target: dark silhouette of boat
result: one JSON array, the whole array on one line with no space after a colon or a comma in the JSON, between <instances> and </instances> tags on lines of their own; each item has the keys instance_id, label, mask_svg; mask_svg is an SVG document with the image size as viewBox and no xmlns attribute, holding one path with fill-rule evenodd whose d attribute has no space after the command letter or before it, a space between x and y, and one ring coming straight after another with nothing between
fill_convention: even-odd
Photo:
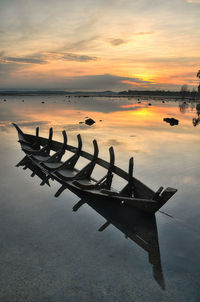
<instances>
[{"instance_id":1,"label":"dark silhouette of boat","mask_svg":"<svg viewBox=\"0 0 200 302\"><path fill-rule=\"evenodd\" d=\"M130 239L134 242L145 251L147 252L149 262L152 266L153 272L153 276L156 281L162 289L165 289L165 283L162 269L158 236L157 226L155 214L149 214L129 206L125 205L121 205L113 201L108 202L101 197L101 202L99 202L99 199L89 198L85 198L83 194L79 191L77 195L80 199L73 207L74 212L78 211L84 204L88 205L104 218L105 218L106 222L97 230L102 233L106 228L112 225L124 234L126 239ZM16 166L21 166L25 169L29 169L32 173L31 172L31 177L36 175L41 179L43 184L48 183L46 178L46 174L35 164L32 161L27 155Z\"/></svg>"},{"instance_id":2,"label":"dark silhouette of boat","mask_svg":"<svg viewBox=\"0 0 200 302\"><path fill-rule=\"evenodd\" d=\"M168 187L164 191L162 186L155 192L133 176L133 165L134 167L133 156L129 161L129 169L128 173L113 164L115 160L113 147L109 147L110 159L110 163L98 157L98 145L96 140L93 140L94 151L93 155L82 150L82 140L80 135L77 136L78 142L78 146L76 147L67 144L67 136L65 131L62 132L64 141L62 143L52 140L53 132L51 127L49 131L49 138L39 137L39 128L36 128L36 135L25 134L16 124L13 124L17 130L22 150L26 153L26 157L18 165L24 164L24 161L31 160L46 176L46 182L50 179L54 179L59 182L62 186L55 195L57 198L65 189L69 189L77 195L81 194L85 198L93 198L96 200L104 200L108 202L113 202L124 206L128 205L149 213L154 213L160 209L177 191L176 189ZM111 187L114 174L119 176L123 179L128 182L120 192ZM106 169L107 171L106 175L98 181L91 176L96 164ZM88 159L89 163L81 170L76 169L76 164L81 157ZM64 162L62 162L62 158L66 150L70 151L72 156ZM50 151L56 152L50 157Z\"/></svg>"}]
</instances>

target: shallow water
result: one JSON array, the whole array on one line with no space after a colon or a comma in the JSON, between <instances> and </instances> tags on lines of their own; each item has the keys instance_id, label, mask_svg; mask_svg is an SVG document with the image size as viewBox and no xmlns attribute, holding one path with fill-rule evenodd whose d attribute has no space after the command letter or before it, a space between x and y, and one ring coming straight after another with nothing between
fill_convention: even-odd
<instances>
[{"instance_id":1,"label":"shallow water","mask_svg":"<svg viewBox=\"0 0 200 302\"><path fill-rule=\"evenodd\" d=\"M197 103L186 104L176 101L139 99L131 98L83 98L48 95L50 96L9 96L0 98L1 174L1 211L1 254L0 301L160 301L199 301L200 266L199 257L200 240L199 163L200 146L199 141L200 125L193 126L193 119L198 117ZM163 206L154 219L149 221L148 217L141 217L135 212L118 214L117 207L113 212L109 204L85 203L76 213L71 210L79 200L78 196L66 190L57 200L54 195L60 185L52 181L51 186L40 186L40 180L36 177L30 178L32 171L14 167L24 156L17 141L17 134L11 122L18 123L25 133L33 134L36 126L40 126L40 135L47 138L49 126L54 128L54 140L62 141L61 131L66 129L69 144L77 145L76 134L81 133L83 141L83 149L92 152L92 139L97 139L101 158L109 159L108 148L112 145L115 151L116 164L127 171L129 158L133 155L135 164L134 175L152 189L157 190L160 186L177 188L178 192ZM162 119L166 117L173 117L179 120L179 125L171 126ZM84 125L86 117L92 118L97 122L91 126ZM118 189L124 185L117 177L113 183ZM101 232L97 231L107 220L110 224ZM102 171L95 169L94 176L99 177Z\"/></svg>"}]
</instances>

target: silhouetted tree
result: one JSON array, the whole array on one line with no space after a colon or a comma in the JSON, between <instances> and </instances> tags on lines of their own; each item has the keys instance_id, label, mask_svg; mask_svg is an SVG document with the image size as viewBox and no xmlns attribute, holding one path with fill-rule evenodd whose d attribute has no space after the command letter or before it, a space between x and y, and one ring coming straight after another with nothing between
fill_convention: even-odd
<instances>
[{"instance_id":1,"label":"silhouetted tree","mask_svg":"<svg viewBox=\"0 0 200 302\"><path fill-rule=\"evenodd\" d=\"M197 76L200 80L200 69L197 73ZM200 95L200 82L198 88L198 92Z\"/></svg>"},{"instance_id":2,"label":"silhouetted tree","mask_svg":"<svg viewBox=\"0 0 200 302\"><path fill-rule=\"evenodd\" d=\"M187 93L188 93L189 89L188 91L188 85L184 84L184 86L183 84L180 91L182 98L183 100L185 98Z\"/></svg>"},{"instance_id":3,"label":"silhouetted tree","mask_svg":"<svg viewBox=\"0 0 200 302\"><path fill-rule=\"evenodd\" d=\"M198 104L200 103L196 104L196 107L197 115L200 116L200 104Z\"/></svg>"},{"instance_id":4,"label":"silhouetted tree","mask_svg":"<svg viewBox=\"0 0 200 302\"><path fill-rule=\"evenodd\" d=\"M191 92L191 95L194 99L196 97L197 93L196 88L195 90L194 86Z\"/></svg>"},{"instance_id":5,"label":"silhouetted tree","mask_svg":"<svg viewBox=\"0 0 200 302\"><path fill-rule=\"evenodd\" d=\"M198 124L199 126L200 120L200 104L197 104L196 106L197 118L193 118L192 123L193 121L193 125L195 128Z\"/></svg>"}]
</instances>

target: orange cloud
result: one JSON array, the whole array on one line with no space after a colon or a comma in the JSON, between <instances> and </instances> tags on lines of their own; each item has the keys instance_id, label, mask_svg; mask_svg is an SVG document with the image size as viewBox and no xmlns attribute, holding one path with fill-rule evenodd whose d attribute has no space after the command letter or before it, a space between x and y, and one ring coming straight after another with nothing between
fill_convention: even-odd
<instances>
[{"instance_id":1,"label":"orange cloud","mask_svg":"<svg viewBox=\"0 0 200 302\"><path fill-rule=\"evenodd\" d=\"M137 86L141 86L141 82L140 84L138 83L126 80L120 82L123 83L132 85Z\"/></svg>"}]
</instances>

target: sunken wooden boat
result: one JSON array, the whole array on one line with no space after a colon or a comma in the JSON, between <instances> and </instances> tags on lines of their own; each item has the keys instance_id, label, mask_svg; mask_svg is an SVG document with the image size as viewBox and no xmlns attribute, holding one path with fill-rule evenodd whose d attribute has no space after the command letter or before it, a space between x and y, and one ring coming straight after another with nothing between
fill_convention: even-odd
<instances>
[{"instance_id":1,"label":"sunken wooden boat","mask_svg":"<svg viewBox=\"0 0 200 302\"><path fill-rule=\"evenodd\" d=\"M93 198L81 198L72 208L73 212L77 212L80 208L86 204L89 206L106 220L106 222L98 228L98 232L102 232L106 229L111 225L112 225L117 229L124 234L126 239L131 239L135 243L147 253L149 262L152 266L153 272L153 276L156 281L162 289L165 289L165 285L164 276L162 269L158 235L156 218L155 214L150 215L146 213L129 206L122 206L118 203L110 201L110 202L101 199L101 203L100 201ZM40 179L45 182L47 176L32 161L25 156L20 162L23 170L27 170L31 171L30 177L36 176Z\"/></svg>"},{"instance_id":2,"label":"sunken wooden boat","mask_svg":"<svg viewBox=\"0 0 200 302\"><path fill-rule=\"evenodd\" d=\"M18 133L20 146L27 156L16 166L24 166L31 161L36 165L45 176L41 184L48 183L50 179L58 181L62 186L55 195L57 198L65 189L69 189L77 195L83 197L94 198L98 200L110 201L121 204L124 206L127 204L140 210L150 213L154 213L160 209L178 190L169 187L164 190L162 186L155 192L136 178L133 175L134 162L132 156L130 159L128 173L113 164L115 160L113 147L109 147L110 162L104 160L98 157L99 151L97 141L93 139L94 153L91 154L82 150L82 140L80 134L77 137L78 143L77 147L67 144L67 136L65 131L62 132L63 136L63 143L52 140L54 130L50 128L48 138L39 137L39 127L36 128L36 134L34 135L24 133L17 125L13 123ZM117 175L128 182L120 192L112 188L112 180L114 175ZM92 177L93 170L97 164L107 170L107 174L98 181ZM76 169L76 164L81 158L85 158L89 160L88 164L80 170ZM71 155L65 162L61 160L66 151L70 151ZM50 156L50 151L54 151L54 154Z\"/></svg>"}]
</instances>

